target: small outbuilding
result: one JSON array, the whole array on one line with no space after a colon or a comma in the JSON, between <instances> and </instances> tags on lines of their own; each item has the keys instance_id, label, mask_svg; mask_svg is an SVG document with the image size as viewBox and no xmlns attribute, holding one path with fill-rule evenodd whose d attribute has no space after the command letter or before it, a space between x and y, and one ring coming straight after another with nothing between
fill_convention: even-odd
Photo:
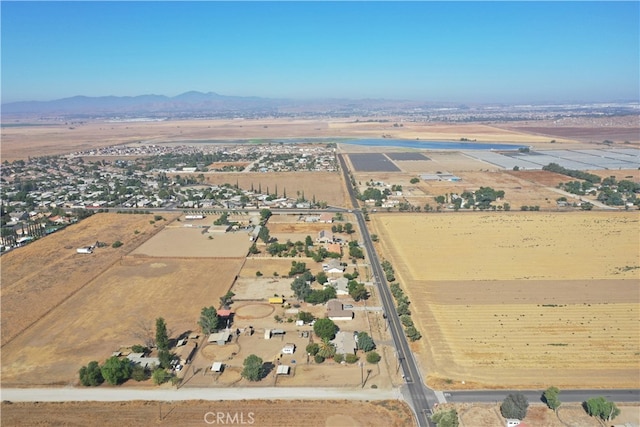
<instances>
[{"instance_id":1,"label":"small outbuilding","mask_svg":"<svg viewBox=\"0 0 640 427\"><path fill-rule=\"evenodd\" d=\"M290 354L288 355L294 354L296 346L292 343L287 343L282 349L282 354Z\"/></svg>"},{"instance_id":2,"label":"small outbuilding","mask_svg":"<svg viewBox=\"0 0 640 427\"><path fill-rule=\"evenodd\" d=\"M219 373L223 371L224 367L223 363L219 362L215 362L212 364L211 371Z\"/></svg>"},{"instance_id":3,"label":"small outbuilding","mask_svg":"<svg viewBox=\"0 0 640 427\"><path fill-rule=\"evenodd\" d=\"M215 343L219 345L225 345L229 340L231 336L231 335L230 331L226 330L224 331L218 332L210 334L208 341L210 343Z\"/></svg>"},{"instance_id":4,"label":"small outbuilding","mask_svg":"<svg viewBox=\"0 0 640 427\"><path fill-rule=\"evenodd\" d=\"M276 374L277 375L289 375L290 371L290 367L287 365L280 365L277 367Z\"/></svg>"}]
</instances>

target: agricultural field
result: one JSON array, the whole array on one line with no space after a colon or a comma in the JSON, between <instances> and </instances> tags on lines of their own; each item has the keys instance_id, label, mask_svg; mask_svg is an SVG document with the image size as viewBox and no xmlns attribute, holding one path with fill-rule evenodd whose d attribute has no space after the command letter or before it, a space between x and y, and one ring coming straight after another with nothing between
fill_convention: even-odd
<instances>
[{"instance_id":1,"label":"agricultural field","mask_svg":"<svg viewBox=\"0 0 640 427\"><path fill-rule=\"evenodd\" d=\"M411 309L424 338L414 345L429 384L436 389L491 387L545 387L551 384L561 387L638 387L637 367L640 360L640 308L638 285L640 269L637 233L640 216L637 212L578 212L557 214L506 212L492 215L468 213L433 215L407 215L380 214L372 215L373 228L380 237L379 250L394 265L399 282L412 302Z\"/></svg>"},{"instance_id":2,"label":"agricultural field","mask_svg":"<svg viewBox=\"0 0 640 427\"><path fill-rule=\"evenodd\" d=\"M254 420L254 425L268 427L352 426L371 427L379 425L379 420L384 420L387 427L409 427L414 425L412 412L406 403L396 400L370 401L371 402L332 400L243 400L239 401L197 401L153 402L134 401L126 402L110 402L18 403L2 402L1 407L3 423L10 425L33 425L52 426L56 425L77 426L101 426L114 424L114 412L120 425L155 426L161 424L188 426L205 426L204 417L207 412L220 412L233 414L244 414L244 421L248 424L250 419Z\"/></svg>"}]
</instances>

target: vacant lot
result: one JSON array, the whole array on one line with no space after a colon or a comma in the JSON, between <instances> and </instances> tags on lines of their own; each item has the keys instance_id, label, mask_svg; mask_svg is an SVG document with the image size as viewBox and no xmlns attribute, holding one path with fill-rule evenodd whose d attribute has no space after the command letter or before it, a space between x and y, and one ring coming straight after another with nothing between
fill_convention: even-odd
<instances>
[{"instance_id":1,"label":"vacant lot","mask_svg":"<svg viewBox=\"0 0 640 427\"><path fill-rule=\"evenodd\" d=\"M391 259L400 282L412 301L414 316L426 339L416 346L422 365L427 367L429 383L436 387L543 387L552 384L565 387L638 387L637 366L640 360L640 334L638 280L639 271L637 230L639 217L637 213L600 213L526 214L517 212L500 214L372 215L375 228L381 239L382 255Z\"/></svg>"},{"instance_id":2,"label":"vacant lot","mask_svg":"<svg viewBox=\"0 0 640 427\"><path fill-rule=\"evenodd\" d=\"M232 416L244 414L244 423L248 425L250 412L255 426L289 427L298 426L302 427L367 426L377 426L381 420L385 420L385 425L391 427L412 426L412 412L403 401L374 401L370 402L331 400L288 400L284 401L264 400L244 400L242 401L202 401L162 402L161 408L159 402L77 402L55 403L11 403L3 402L1 407L3 424L9 425L74 426L98 426L115 425L156 426L160 424L188 426L205 426L204 417L207 412L219 412L228 413Z\"/></svg>"},{"instance_id":3,"label":"vacant lot","mask_svg":"<svg viewBox=\"0 0 640 427\"><path fill-rule=\"evenodd\" d=\"M166 221L158 221L150 225L151 215L129 215L100 213L37 241L2 256L2 267L1 274L2 342L3 346L18 334L68 298L138 245L163 228ZM76 254L76 248L95 244L97 240L104 243L108 246L96 249L93 254ZM111 248L112 243L119 240L124 244L118 248ZM164 215L171 221L175 216Z\"/></svg>"},{"instance_id":4,"label":"vacant lot","mask_svg":"<svg viewBox=\"0 0 640 427\"><path fill-rule=\"evenodd\" d=\"M243 259L185 259L128 257L90 281L78 291L2 348L2 385L67 384L76 382L78 369L92 360L104 361L113 351L125 346L143 342L139 336L143 331L143 326L153 327L156 317L164 317L174 337L186 331L196 330L201 307L212 305L217 306L220 298L230 287L242 264ZM66 277L60 276L57 283L64 283Z\"/></svg>"},{"instance_id":5,"label":"vacant lot","mask_svg":"<svg viewBox=\"0 0 640 427\"><path fill-rule=\"evenodd\" d=\"M248 252L251 242L248 234L244 231L221 233L206 233L204 228L178 227L168 227L133 251L132 255L141 255L155 257L186 257L209 258L229 257L233 258L245 256Z\"/></svg>"}]
</instances>

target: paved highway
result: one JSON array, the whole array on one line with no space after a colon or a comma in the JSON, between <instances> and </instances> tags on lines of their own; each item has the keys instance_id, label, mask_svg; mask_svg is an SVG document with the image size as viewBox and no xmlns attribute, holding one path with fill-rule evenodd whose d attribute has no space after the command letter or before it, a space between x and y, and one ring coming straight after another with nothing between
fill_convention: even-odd
<instances>
[{"instance_id":1,"label":"paved highway","mask_svg":"<svg viewBox=\"0 0 640 427\"><path fill-rule=\"evenodd\" d=\"M396 350L397 362L402 370L405 380L405 387L409 394L410 399L409 403L415 414L419 426L430 426L435 425L429 420L430 410L437 401L435 393L426 387L408 344L387 283L386 278L379 261L365 222L364 216L359 209L359 204L350 180L347 167L342 155L339 155L342 170L347 183L347 187L361 233L364 246L368 255L373 275L374 282L377 286L383 307Z\"/></svg>"}]
</instances>

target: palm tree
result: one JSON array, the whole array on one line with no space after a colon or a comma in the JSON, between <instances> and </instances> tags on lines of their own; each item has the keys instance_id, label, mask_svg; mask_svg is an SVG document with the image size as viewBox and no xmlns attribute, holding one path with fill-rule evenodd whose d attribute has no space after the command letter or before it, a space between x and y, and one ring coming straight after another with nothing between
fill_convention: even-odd
<instances>
[{"instance_id":1,"label":"palm tree","mask_svg":"<svg viewBox=\"0 0 640 427\"><path fill-rule=\"evenodd\" d=\"M335 346L334 344L330 342L328 338L324 338L320 344L319 343L319 347L318 354L325 358L325 359L330 358L334 356L336 352Z\"/></svg>"}]
</instances>

